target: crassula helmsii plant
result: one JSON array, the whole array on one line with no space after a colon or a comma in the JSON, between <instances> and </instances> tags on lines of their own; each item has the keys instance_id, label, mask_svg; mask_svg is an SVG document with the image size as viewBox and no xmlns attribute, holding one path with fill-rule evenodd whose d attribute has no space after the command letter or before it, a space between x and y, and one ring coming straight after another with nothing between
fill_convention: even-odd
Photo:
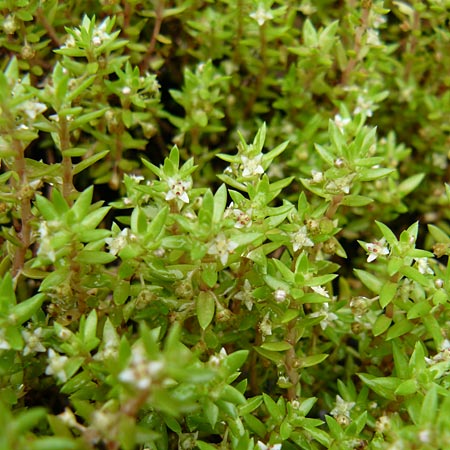
<instances>
[{"instance_id":1,"label":"crassula helmsii plant","mask_svg":"<svg viewBox=\"0 0 450 450\"><path fill-rule=\"evenodd\" d=\"M182 0L71 2L26 0L19 2L1 1L0 142L0 414L3 420L1 449L213 450L443 449L450 448L450 307L448 149L450 6L443 0L314 2L233 0L207 1Z\"/></svg>"}]
</instances>

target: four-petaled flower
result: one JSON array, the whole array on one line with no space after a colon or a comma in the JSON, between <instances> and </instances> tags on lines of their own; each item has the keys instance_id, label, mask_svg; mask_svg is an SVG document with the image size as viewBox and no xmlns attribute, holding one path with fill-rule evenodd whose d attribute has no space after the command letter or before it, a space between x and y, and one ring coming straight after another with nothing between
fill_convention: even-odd
<instances>
[{"instance_id":1,"label":"four-petaled flower","mask_svg":"<svg viewBox=\"0 0 450 450\"><path fill-rule=\"evenodd\" d=\"M144 349L143 345L136 345L133 349L130 363L128 367L119 373L119 380L125 383L133 385L136 388L140 390L148 390L155 378L159 377L164 367L164 362L159 360L153 361L149 360Z\"/></svg>"},{"instance_id":2,"label":"four-petaled flower","mask_svg":"<svg viewBox=\"0 0 450 450\"><path fill-rule=\"evenodd\" d=\"M310 317L323 317L321 321L320 322L320 327L324 330L327 328L330 323L337 319L338 319L338 317L335 313L329 312L329 303L325 301L322 305L321 309L311 314L310 313Z\"/></svg>"},{"instance_id":3,"label":"four-petaled flower","mask_svg":"<svg viewBox=\"0 0 450 450\"><path fill-rule=\"evenodd\" d=\"M366 250L368 254L367 261L367 262L371 262L374 261L377 257L390 254L389 253L389 249L387 245L386 246L386 242L385 238L382 238L381 240L366 244Z\"/></svg>"},{"instance_id":4,"label":"four-petaled flower","mask_svg":"<svg viewBox=\"0 0 450 450\"><path fill-rule=\"evenodd\" d=\"M333 416L344 416L348 418L350 418L350 412L352 409L356 404L355 402L348 402L343 399L338 395L336 395L336 402L335 407L331 410L330 414Z\"/></svg>"},{"instance_id":5,"label":"four-petaled flower","mask_svg":"<svg viewBox=\"0 0 450 450\"><path fill-rule=\"evenodd\" d=\"M57 354L53 349L48 349L48 365L45 372L46 375L53 375L57 378L62 382L66 382L68 377L65 371L65 367L68 361L68 357L66 356Z\"/></svg>"},{"instance_id":6,"label":"four-petaled flower","mask_svg":"<svg viewBox=\"0 0 450 450\"><path fill-rule=\"evenodd\" d=\"M31 353L41 352L45 352L47 350L40 341L42 333L42 329L43 328L39 327L31 332L27 330L22 330L22 336L26 344L23 351L23 355L26 356Z\"/></svg>"},{"instance_id":7,"label":"four-petaled flower","mask_svg":"<svg viewBox=\"0 0 450 450\"><path fill-rule=\"evenodd\" d=\"M302 226L298 231L294 233L290 233L290 239L293 246L293 249L295 252L304 247L312 247L314 246L314 242L308 237L307 232L306 226Z\"/></svg>"},{"instance_id":8,"label":"four-petaled flower","mask_svg":"<svg viewBox=\"0 0 450 450\"><path fill-rule=\"evenodd\" d=\"M234 242L229 239L222 233L218 234L210 246L208 250L208 254L218 256L222 264L222 265L226 265L229 256L238 246L238 244Z\"/></svg>"},{"instance_id":9,"label":"four-petaled flower","mask_svg":"<svg viewBox=\"0 0 450 450\"><path fill-rule=\"evenodd\" d=\"M166 193L165 200L168 201L175 199L178 199L185 203L189 203L189 197L187 193L191 186L191 181L185 181L175 178L167 178L167 183L170 190Z\"/></svg>"},{"instance_id":10,"label":"four-petaled flower","mask_svg":"<svg viewBox=\"0 0 450 450\"><path fill-rule=\"evenodd\" d=\"M242 176L245 178L250 178L254 176L264 174L264 170L261 164L263 155L260 154L252 158L250 158L245 156L241 156L241 165L240 167L242 171Z\"/></svg>"},{"instance_id":11,"label":"four-petaled flower","mask_svg":"<svg viewBox=\"0 0 450 450\"><path fill-rule=\"evenodd\" d=\"M243 288L234 296L234 298L242 301L245 305L249 311L252 310L253 306L253 288L250 282L246 279L245 279Z\"/></svg>"},{"instance_id":12,"label":"four-petaled flower","mask_svg":"<svg viewBox=\"0 0 450 450\"><path fill-rule=\"evenodd\" d=\"M273 15L272 12L264 7L263 3L260 2L256 10L250 14L250 18L255 19L259 26L263 26L266 21L271 20L273 19Z\"/></svg>"}]
</instances>

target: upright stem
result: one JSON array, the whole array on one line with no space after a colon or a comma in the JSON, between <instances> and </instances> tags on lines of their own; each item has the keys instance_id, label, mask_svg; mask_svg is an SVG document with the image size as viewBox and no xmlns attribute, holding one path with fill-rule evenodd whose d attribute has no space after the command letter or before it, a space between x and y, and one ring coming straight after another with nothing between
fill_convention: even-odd
<instances>
[{"instance_id":1,"label":"upright stem","mask_svg":"<svg viewBox=\"0 0 450 450\"><path fill-rule=\"evenodd\" d=\"M155 22L150 42L145 55L140 65L141 72L147 70L152 55L155 49L156 45L157 38L160 32L161 27L163 20L163 16L165 5L165 0L160 0L157 5L155 9Z\"/></svg>"},{"instance_id":2,"label":"upright stem","mask_svg":"<svg viewBox=\"0 0 450 450\"><path fill-rule=\"evenodd\" d=\"M369 18L371 7L371 0L364 0L362 3L361 25L356 29L354 43L354 50L355 56L349 60L347 65L341 77L341 85L347 85L349 80L350 76L354 70L360 58L360 54L362 46L362 38L364 34L369 27Z\"/></svg>"},{"instance_id":3,"label":"upright stem","mask_svg":"<svg viewBox=\"0 0 450 450\"><path fill-rule=\"evenodd\" d=\"M20 204L20 218L21 220L19 236L21 243L20 247L16 251L14 257L12 271L14 277L17 277L20 273L24 266L26 253L31 243L31 227L30 222L33 216L31 212L30 198L30 194L27 189L28 187L28 181L26 172L25 155L24 157L25 149L23 143L14 138L12 144L15 151L15 170L20 181L16 184L16 189L20 192L19 196Z\"/></svg>"},{"instance_id":4,"label":"upright stem","mask_svg":"<svg viewBox=\"0 0 450 450\"><path fill-rule=\"evenodd\" d=\"M67 202L71 205L71 195L75 190L73 183L73 173L72 162L71 157L65 154L65 150L69 150L71 146L70 141L70 136L68 124L66 116L60 115L59 118L59 134L61 150L63 157L62 161L63 171L63 195Z\"/></svg>"},{"instance_id":5,"label":"upright stem","mask_svg":"<svg viewBox=\"0 0 450 450\"><path fill-rule=\"evenodd\" d=\"M292 386L288 388L287 395L289 401L296 400L298 393L298 385L300 379L296 362L297 362L297 356L295 351L295 347L297 342L297 331L296 327L297 323L297 319L291 320L288 325L288 329L286 337L286 341L291 344L291 348L286 352L285 359L285 369Z\"/></svg>"}]
</instances>

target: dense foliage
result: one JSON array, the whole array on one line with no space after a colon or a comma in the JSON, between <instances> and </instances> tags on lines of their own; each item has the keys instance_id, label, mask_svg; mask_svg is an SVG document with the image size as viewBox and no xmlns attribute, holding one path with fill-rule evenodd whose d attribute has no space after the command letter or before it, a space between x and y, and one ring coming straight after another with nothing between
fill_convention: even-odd
<instances>
[{"instance_id":1,"label":"dense foliage","mask_svg":"<svg viewBox=\"0 0 450 450\"><path fill-rule=\"evenodd\" d=\"M450 223L449 155L450 65L450 3L445 0L410 1L178 0L68 0L0 0L0 163L0 416L3 422L1 450L140 449L157 450L450 449Z\"/></svg>"}]
</instances>

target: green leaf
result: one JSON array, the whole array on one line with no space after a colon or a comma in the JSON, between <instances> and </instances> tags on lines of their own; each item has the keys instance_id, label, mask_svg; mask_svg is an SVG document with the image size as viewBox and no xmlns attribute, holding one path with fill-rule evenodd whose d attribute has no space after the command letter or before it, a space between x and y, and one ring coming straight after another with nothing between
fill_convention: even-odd
<instances>
[{"instance_id":1,"label":"green leaf","mask_svg":"<svg viewBox=\"0 0 450 450\"><path fill-rule=\"evenodd\" d=\"M109 150L104 150L89 157L85 159L79 163L74 166L73 170L73 174L75 175L81 172L105 157L109 152Z\"/></svg>"},{"instance_id":2,"label":"green leaf","mask_svg":"<svg viewBox=\"0 0 450 450\"><path fill-rule=\"evenodd\" d=\"M40 293L18 304L13 307L11 312L13 317L16 324L21 324L30 319L32 315L36 313L41 306L47 295Z\"/></svg>"},{"instance_id":3,"label":"green leaf","mask_svg":"<svg viewBox=\"0 0 450 450\"><path fill-rule=\"evenodd\" d=\"M394 233L384 224L378 221L374 221L382 233L384 238L385 238L389 245L392 246L397 245L398 241Z\"/></svg>"},{"instance_id":4,"label":"green leaf","mask_svg":"<svg viewBox=\"0 0 450 450\"><path fill-rule=\"evenodd\" d=\"M372 375L368 374L359 373L358 376L366 385L376 393L381 396L390 400L395 400L395 391L399 386L403 380L395 377L376 377Z\"/></svg>"},{"instance_id":5,"label":"green leaf","mask_svg":"<svg viewBox=\"0 0 450 450\"><path fill-rule=\"evenodd\" d=\"M432 287L432 280L428 278L424 275L419 272L416 268L409 266L404 266L400 268L399 272L411 280L415 281L424 287Z\"/></svg>"},{"instance_id":6,"label":"green leaf","mask_svg":"<svg viewBox=\"0 0 450 450\"><path fill-rule=\"evenodd\" d=\"M417 174L410 177L405 180L398 185L397 189L401 196L403 198L419 186L423 179L425 175L425 174L421 173L423 174Z\"/></svg>"},{"instance_id":7,"label":"green leaf","mask_svg":"<svg viewBox=\"0 0 450 450\"><path fill-rule=\"evenodd\" d=\"M389 340L403 335L407 333L408 333L414 329L414 324L407 319L405 318L393 324L389 329L386 336L386 340Z\"/></svg>"},{"instance_id":8,"label":"green leaf","mask_svg":"<svg viewBox=\"0 0 450 450\"><path fill-rule=\"evenodd\" d=\"M417 318L426 316L430 311L431 311L432 307L428 301L419 301L421 302L417 303L408 310L407 315L407 319L411 320Z\"/></svg>"},{"instance_id":9,"label":"green leaf","mask_svg":"<svg viewBox=\"0 0 450 450\"><path fill-rule=\"evenodd\" d=\"M280 408L270 396L264 393L263 394L263 400L266 407L270 415L275 421L277 423L281 423L282 419L283 419L283 415L280 409Z\"/></svg>"},{"instance_id":10,"label":"green leaf","mask_svg":"<svg viewBox=\"0 0 450 450\"><path fill-rule=\"evenodd\" d=\"M388 281L381 289L379 296L379 301L382 308L385 308L394 298L396 294L397 290L397 284L392 282Z\"/></svg>"},{"instance_id":11,"label":"green leaf","mask_svg":"<svg viewBox=\"0 0 450 450\"><path fill-rule=\"evenodd\" d=\"M411 379L410 380L406 380L402 382L394 392L397 396L398 395L404 396L411 395L417 392L417 383L415 380Z\"/></svg>"},{"instance_id":12,"label":"green leaf","mask_svg":"<svg viewBox=\"0 0 450 450\"><path fill-rule=\"evenodd\" d=\"M373 324L372 332L374 336L378 336L385 332L389 327L392 321L393 320L383 314L377 317L374 326Z\"/></svg>"},{"instance_id":13,"label":"green leaf","mask_svg":"<svg viewBox=\"0 0 450 450\"><path fill-rule=\"evenodd\" d=\"M130 282L126 280L121 280L117 281L113 291L113 300L116 305L123 305L126 301L130 294Z\"/></svg>"},{"instance_id":14,"label":"green leaf","mask_svg":"<svg viewBox=\"0 0 450 450\"><path fill-rule=\"evenodd\" d=\"M196 312L198 321L202 329L205 330L210 324L214 316L215 310L215 299L214 294L210 291L201 291L198 296L196 303Z\"/></svg>"},{"instance_id":15,"label":"green leaf","mask_svg":"<svg viewBox=\"0 0 450 450\"><path fill-rule=\"evenodd\" d=\"M266 342L261 345L261 348L266 350L278 352L286 351L292 348L291 344L285 341L282 341L278 342Z\"/></svg>"},{"instance_id":16,"label":"green leaf","mask_svg":"<svg viewBox=\"0 0 450 450\"><path fill-rule=\"evenodd\" d=\"M311 366L319 364L325 360L330 355L326 354L318 354L314 355L298 358L299 367L311 367Z\"/></svg>"},{"instance_id":17,"label":"green leaf","mask_svg":"<svg viewBox=\"0 0 450 450\"><path fill-rule=\"evenodd\" d=\"M340 203L342 205L356 207L366 206L374 201L372 198L364 196L358 195L346 195L342 200Z\"/></svg>"},{"instance_id":18,"label":"green leaf","mask_svg":"<svg viewBox=\"0 0 450 450\"><path fill-rule=\"evenodd\" d=\"M379 294L383 286L383 280L382 280L369 272L358 269L354 269L354 271L358 277L366 287L370 289L373 293L378 294Z\"/></svg>"}]
</instances>

